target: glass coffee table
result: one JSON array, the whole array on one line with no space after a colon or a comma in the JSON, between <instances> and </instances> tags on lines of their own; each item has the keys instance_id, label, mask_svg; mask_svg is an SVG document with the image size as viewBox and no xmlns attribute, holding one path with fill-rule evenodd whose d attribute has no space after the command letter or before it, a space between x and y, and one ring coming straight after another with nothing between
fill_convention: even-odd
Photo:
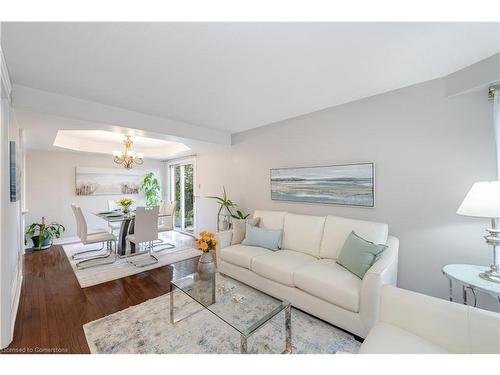
<instances>
[{"instance_id":1,"label":"glass coffee table","mask_svg":"<svg viewBox=\"0 0 500 375\"><path fill-rule=\"evenodd\" d=\"M292 353L291 322L291 306L289 302L279 300L225 275L217 273L210 280L201 280L197 272L172 281L172 290L170 294L170 322L174 324L202 310L207 310L240 333L240 349L242 354L247 353L247 338L277 315L284 310L285 320L284 324L285 332L285 349L282 353ZM174 293L178 289L202 306L201 310L179 317L174 316Z\"/></svg>"}]
</instances>

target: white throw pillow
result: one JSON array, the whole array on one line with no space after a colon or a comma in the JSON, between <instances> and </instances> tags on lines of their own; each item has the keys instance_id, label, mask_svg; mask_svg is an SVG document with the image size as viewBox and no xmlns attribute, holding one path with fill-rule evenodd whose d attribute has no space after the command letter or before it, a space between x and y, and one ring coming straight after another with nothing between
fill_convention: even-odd
<instances>
[{"instance_id":1,"label":"white throw pillow","mask_svg":"<svg viewBox=\"0 0 500 375\"><path fill-rule=\"evenodd\" d=\"M257 217L250 219L234 219L233 217L232 224L232 234L231 245L239 244L245 239L246 233L246 225L247 223L252 226L257 226L261 218Z\"/></svg>"}]
</instances>

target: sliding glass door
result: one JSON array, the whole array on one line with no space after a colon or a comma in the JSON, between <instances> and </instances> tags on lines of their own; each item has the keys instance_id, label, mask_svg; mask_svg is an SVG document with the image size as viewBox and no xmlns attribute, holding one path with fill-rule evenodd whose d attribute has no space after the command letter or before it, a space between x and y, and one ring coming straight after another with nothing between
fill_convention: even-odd
<instances>
[{"instance_id":1,"label":"sliding glass door","mask_svg":"<svg viewBox=\"0 0 500 375\"><path fill-rule=\"evenodd\" d=\"M169 164L169 174L170 186L169 190L170 194L170 199L176 202L176 208L174 216L174 225L177 230L194 233L195 227L195 194L194 190L195 186L195 167L193 158L181 162Z\"/></svg>"}]
</instances>

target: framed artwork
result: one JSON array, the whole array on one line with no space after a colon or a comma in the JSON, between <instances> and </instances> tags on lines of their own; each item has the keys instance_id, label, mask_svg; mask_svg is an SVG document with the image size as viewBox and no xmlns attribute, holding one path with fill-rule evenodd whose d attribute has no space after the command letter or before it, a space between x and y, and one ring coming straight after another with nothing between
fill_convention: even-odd
<instances>
[{"instance_id":1,"label":"framed artwork","mask_svg":"<svg viewBox=\"0 0 500 375\"><path fill-rule=\"evenodd\" d=\"M20 198L20 183L21 179L20 174L20 170L18 165L18 161L16 147L16 141L9 141L9 156L10 178L10 202L17 202Z\"/></svg>"},{"instance_id":2,"label":"framed artwork","mask_svg":"<svg viewBox=\"0 0 500 375\"><path fill-rule=\"evenodd\" d=\"M127 170L123 168L102 168L76 167L75 186L75 194L81 196L106 195L138 194L143 177L148 171L132 170Z\"/></svg>"},{"instance_id":3,"label":"framed artwork","mask_svg":"<svg viewBox=\"0 0 500 375\"><path fill-rule=\"evenodd\" d=\"M311 167L304 167L271 169L271 200L331 204L367 207L374 207L374 163L360 163L358 164L351 164Z\"/></svg>"}]
</instances>

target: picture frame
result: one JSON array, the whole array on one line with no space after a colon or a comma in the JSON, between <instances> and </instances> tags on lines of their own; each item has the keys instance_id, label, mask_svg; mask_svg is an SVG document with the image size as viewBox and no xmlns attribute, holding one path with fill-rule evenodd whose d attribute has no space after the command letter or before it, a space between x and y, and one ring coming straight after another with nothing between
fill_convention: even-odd
<instances>
[{"instance_id":1,"label":"picture frame","mask_svg":"<svg viewBox=\"0 0 500 375\"><path fill-rule=\"evenodd\" d=\"M361 163L338 164L319 166L272 168L270 172L271 200L302 203L329 204L344 206L375 208L375 164L371 162L359 162Z\"/></svg>"}]
</instances>

